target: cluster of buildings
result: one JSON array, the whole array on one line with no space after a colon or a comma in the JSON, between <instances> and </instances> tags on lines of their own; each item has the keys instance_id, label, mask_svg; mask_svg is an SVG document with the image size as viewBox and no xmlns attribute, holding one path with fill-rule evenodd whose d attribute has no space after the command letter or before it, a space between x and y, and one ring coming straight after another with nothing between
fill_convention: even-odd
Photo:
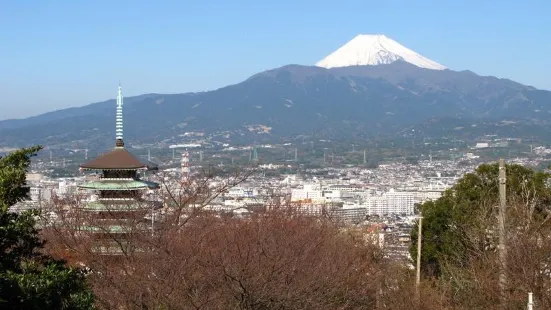
<instances>
[{"instance_id":1,"label":"cluster of buildings","mask_svg":"<svg viewBox=\"0 0 551 310\"><path fill-rule=\"evenodd\" d=\"M468 165L460 168L452 161L424 161L416 165L404 164L399 163L382 165L376 169L366 169L359 167L353 167L337 169L330 169L326 173L330 177L298 178L292 175L283 181L290 189L290 201L303 206L317 206L336 205L344 209L355 209L364 210L366 215L387 216L412 216L415 212L415 205L430 200L438 199L446 189L450 187L465 173L475 168Z\"/></svg>"},{"instance_id":2,"label":"cluster of buildings","mask_svg":"<svg viewBox=\"0 0 551 310\"><path fill-rule=\"evenodd\" d=\"M390 255L406 257L410 229L415 223L415 205L426 201L437 199L462 176L479 165L478 156L468 153L463 156L460 166L457 160L425 160L415 164L395 163L384 164L375 169L353 166L304 169L300 173L267 177L264 171L279 169L281 165L265 164L258 167L261 173L254 174L236 184L228 181L228 176L214 176L206 181L202 190L205 196L200 199L200 206L206 210L245 217L249 214L276 205L311 214L331 216L360 231L365 232L378 244L387 244ZM135 156L126 148L123 141L122 96L120 86L117 101L116 144L114 149L79 166L82 175L69 178L51 179L39 173L28 173L27 179L30 190L30 201L13 206L14 211L45 207L54 201L78 200L77 210L88 215L78 224L78 228L101 236L105 232L117 234L123 238L129 232L125 222L139 223L134 228L155 233L155 226L161 224L163 217L171 212L172 203L178 203L175 197L184 197L194 190L195 171L190 165L189 152L182 152L179 167L163 169L149 161ZM100 252L113 253L112 246L104 242L94 246ZM551 152L544 148L535 148L536 153L547 154ZM256 147L251 152L251 159L257 158ZM53 210L46 210L52 218L56 217ZM195 207L198 200L185 202ZM486 145L476 145L480 149Z\"/></svg>"},{"instance_id":3,"label":"cluster of buildings","mask_svg":"<svg viewBox=\"0 0 551 310\"><path fill-rule=\"evenodd\" d=\"M78 184L83 182L87 179L84 177L79 177L67 178L53 179L40 173L27 173L27 183L30 191L29 195L30 200L13 206L13 210L20 211L39 208L51 202L70 197L73 197L78 194Z\"/></svg>"},{"instance_id":4,"label":"cluster of buildings","mask_svg":"<svg viewBox=\"0 0 551 310\"><path fill-rule=\"evenodd\" d=\"M380 195L376 195L373 191L366 188L352 186L340 185L328 186L324 187L320 184L305 184L300 188L292 189L291 196L291 202L302 204L324 205L329 204L342 204L343 208L365 208L367 214L384 216L393 214L404 215L413 215L415 201L413 192L398 192L392 189Z\"/></svg>"}]
</instances>

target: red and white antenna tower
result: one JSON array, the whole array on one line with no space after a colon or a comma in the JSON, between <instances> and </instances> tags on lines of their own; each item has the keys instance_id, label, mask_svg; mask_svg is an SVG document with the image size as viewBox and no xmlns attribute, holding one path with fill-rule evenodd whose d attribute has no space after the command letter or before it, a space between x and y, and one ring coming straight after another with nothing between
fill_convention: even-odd
<instances>
[{"instance_id":1,"label":"red and white antenna tower","mask_svg":"<svg viewBox=\"0 0 551 310\"><path fill-rule=\"evenodd\" d=\"M185 150L182 154L181 163L181 183L186 184L189 182L190 175L189 158L189 153L186 151Z\"/></svg>"}]
</instances>

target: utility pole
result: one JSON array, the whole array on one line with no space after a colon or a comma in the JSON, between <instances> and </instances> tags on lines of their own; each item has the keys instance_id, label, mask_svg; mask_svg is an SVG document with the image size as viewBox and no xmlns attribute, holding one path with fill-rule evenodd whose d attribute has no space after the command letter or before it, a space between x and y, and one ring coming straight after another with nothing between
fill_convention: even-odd
<instances>
[{"instance_id":1,"label":"utility pole","mask_svg":"<svg viewBox=\"0 0 551 310\"><path fill-rule=\"evenodd\" d=\"M528 298L527 309L529 310L533 310L533 293L531 292L529 293L528 294Z\"/></svg>"},{"instance_id":2,"label":"utility pole","mask_svg":"<svg viewBox=\"0 0 551 310\"><path fill-rule=\"evenodd\" d=\"M500 263L499 280L501 305L502 309L506 307L506 288L507 284L506 265L507 260L506 237L505 225L506 221L506 172L505 163L504 159L499 159L499 195L500 201L498 217L499 241L499 248L498 246Z\"/></svg>"},{"instance_id":3,"label":"utility pole","mask_svg":"<svg viewBox=\"0 0 551 310\"><path fill-rule=\"evenodd\" d=\"M39 185L38 188L38 198L39 206L39 210L42 211L42 185Z\"/></svg>"},{"instance_id":4,"label":"utility pole","mask_svg":"<svg viewBox=\"0 0 551 310\"><path fill-rule=\"evenodd\" d=\"M422 214L419 218L418 229L417 251L416 272L416 290L417 296L419 293L420 278L421 260L422 240L422 221L423 219Z\"/></svg>"},{"instance_id":5,"label":"utility pole","mask_svg":"<svg viewBox=\"0 0 551 310\"><path fill-rule=\"evenodd\" d=\"M155 218L154 209L154 205L152 205L151 212L151 236L154 236L154 231L155 233L154 226Z\"/></svg>"}]
</instances>

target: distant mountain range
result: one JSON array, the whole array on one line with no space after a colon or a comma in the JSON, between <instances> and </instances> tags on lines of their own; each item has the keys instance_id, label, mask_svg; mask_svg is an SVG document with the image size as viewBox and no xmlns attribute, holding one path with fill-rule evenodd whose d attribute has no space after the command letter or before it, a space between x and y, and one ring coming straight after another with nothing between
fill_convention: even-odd
<instances>
[{"instance_id":1,"label":"distant mountain range","mask_svg":"<svg viewBox=\"0 0 551 310\"><path fill-rule=\"evenodd\" d=\"M384 64L352 66L335 66L329 69L318 66L290 65L259 73L240 83L207 92L164 95L148 94L124 99L125 140L131 144L160 142L168 144L181 143L186 132L202 132L207 136L222 142L251 143L255 141L277 142L299 135L307 135L320 138L360 140L379 135L399 135L410 129L421 131L427 135L463 135L501 132L510 135L529 135L543 138L551 137L551 92L537 89L505 79L480 76L470 71L454 71L442 68L424 68L406 61L401 55ZM55 147L84 147L113 145L115 135L115 99L80 107L60 110L25 119L0 121L0 146L20 146L38 143Z\"/></svg>"}]
</instances>

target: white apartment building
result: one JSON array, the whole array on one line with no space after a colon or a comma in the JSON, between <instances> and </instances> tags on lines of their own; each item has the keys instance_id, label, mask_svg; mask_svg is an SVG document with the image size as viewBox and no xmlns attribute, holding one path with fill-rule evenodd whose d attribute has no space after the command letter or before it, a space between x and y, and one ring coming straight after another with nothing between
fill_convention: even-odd
<instances>
[{"instance_id":1,"label":"white apartment building","mask_svg":"<svg viewBox=\"0 0 551 310\"><path fill-rule=\"evenodd\" d=\"M29 194L31 201L38 202L42 197L42 187L40 186L32 186L31 188L30 186L30 190Z\"/></svg>"},{"instance_id":2,"label":"white apartment building","mask_svg":"<svg viewBox=\"0 0 551 310\"><path fill-rule=\"evenodd\" d=\"M413 193L409 192L398 192L391 190L383 195L387 198L387 210L388 214L405 214L410 215L414 213L414 197Z\"/></svg>"},{"instance_id":3,"label":"white apartment building","mask_svg":"<svg viewBox=\"0 0 551 310\"><path fill-rule=\"evenodd\" d=\"M341 201L344 197L342 192L338 190L323 190L322 193L322 197L327 201L332 201L337 202Z\"/></svg>"},{"instance_id":4,"label":"white apartment building","mask_svg":"<svg viewBox=\"0 0 551 310\"><path fill-rule=\"evenodd\" d=\"M370 215L383 215L388 214L387 209L387 201L386 197L382 196L370 196L366 201L366 206L368 210L367 214Z\"/></svg>"},{"instance_id":5,"label":"white apartment building","mask_svg":"<svg viewBox=\"0 0 551 310\"><path fill-rule=\"evenodd\" d=\"M357 185L347 184L337 184L333 185L330 185L329 188L331 190L336 190L344 192L355 192L360 191L363 189L361 187Z\"/></svg>"},{"instance_id":6,"label":"white apartment building","mask_svg":"<svg viewBox=\"0 0 551 310\"><path fill-rule=\"evenodd\" d=\"M291 201L295 201L310 200L317 202L321 202L324 200L323 197L323 192L318 184L304 184L302 189L292 189L291 196Z\"/></svg>"},{"instance_id":7,"label":"white apartment building","mask_svg":"<svg viewBox=\"0 0 551 310\"><path fill-rule=\"evenodd\" d=\"M291 201L300 201L309 200L315 203L333 202L337 202L341 201L345 198L352 198L352 192L344 192L333 188L329 189L322 190L319 184L305 184L302 189L293 189L291 193Z\"/></svg>"},{"instance_id":8,"label":"white apartment building","mask_svg":"<svg viewBox=\"0 0 551 310\"><path fill-rule=\"evenodd\" d=\"M414 206L415 202L414 198L414 194L410 192L399 192L392 190L389 191L380 196L371 196L366 199L366 206L368 210L368 215L378 215L401 214L410 215L414 213Z\"/></svg>"},{"instance_id":9,"label":"white apartment building","mask_svg":"<svg viewBox=\"0 0 551 310\"><path fill-rule=\"evenodd\" d=\"M258 195L258 190L252 188L234 187L228 190L225 194L226 197L233 198L238 198L253 197Z\"/></svg>"},{"instance_id":10,"label":"white apartment building","mask_svg":"<svg viewBox=\"0 0 551 310\"><path fill-rule=\"evenodd\" d=\"M69 196L76 193L77 191L77 186L76 182L67 180L62 180L61 182L60 180L56 193L58 196L63 198L67 196Z\"/></svg>"},{"instance_id":11,"label":"white apartment building","mask_svg":"<svg viewBox=\"0 0 551 310\"><path fill-rule=\"evenodd\" d=\"M325 199L323 197L323 192L320 190L297 189L293 189L291 193L291 201L295 201L310 200L314 202L320 202Z\"/></svg>"}]
</instances>

